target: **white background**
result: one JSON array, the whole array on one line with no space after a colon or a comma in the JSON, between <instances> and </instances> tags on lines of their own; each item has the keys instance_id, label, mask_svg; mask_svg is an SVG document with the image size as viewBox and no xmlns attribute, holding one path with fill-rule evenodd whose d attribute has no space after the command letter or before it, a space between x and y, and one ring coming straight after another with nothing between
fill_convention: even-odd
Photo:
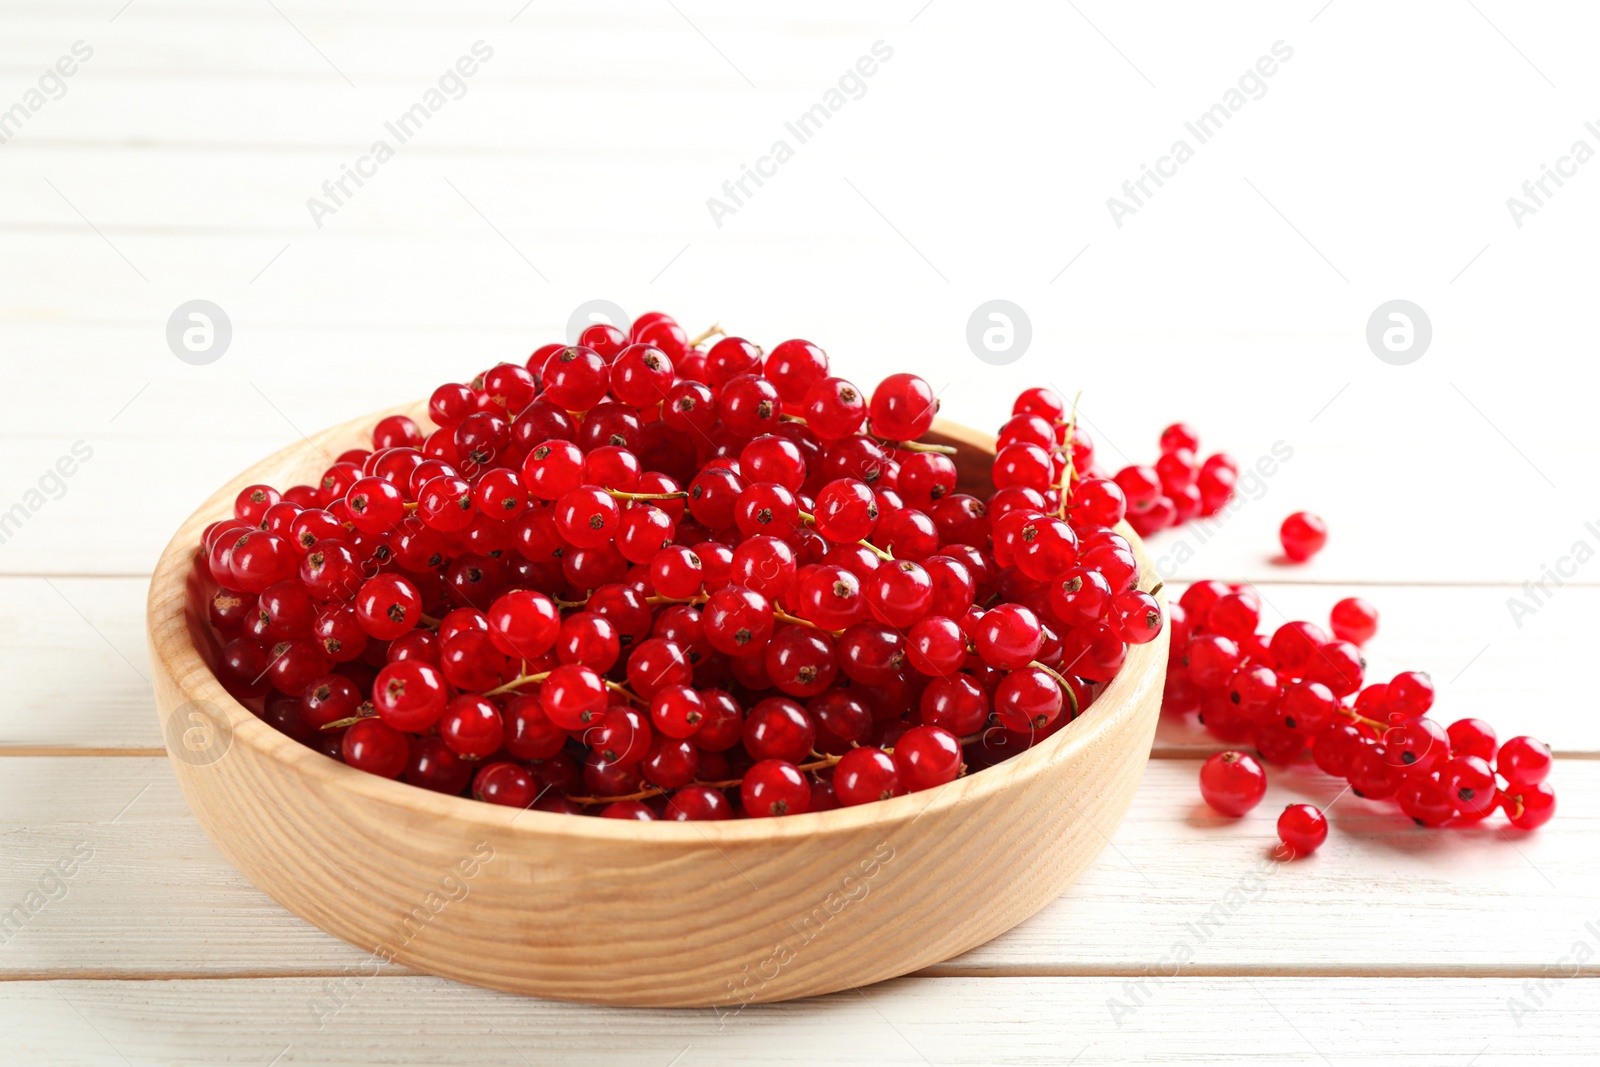
<instances>
[{"instance_id":1,"label":"white background","mask_svg":"<svg viewBox=\"0 0 1600 1067\"><path fill-rule=\"evenodd\" d=\"M1557 767L1564 812L1535 838L1417 832L1376 806L1342 800L1325 853L1291 870L1185 975L1119 1028L1105 1006L1256 860L1282 795L1226 828L1193 810L1193 759L1210 745L1193 727L1165 724L1142 796L1101 865L1046 914L960 962L850 998L753 1012L723 1032L679 1014L556 1008L403 976L318 1034L278 1011L359 955L287 916L237 878L188 820L162 761L142 663L142 580L183 515L250 460L360 412L412 399L561 336L572 309L591 298L674 313L692 332L713 322L767 345L798 335L826 346L838 372L869 387L890 370L916 369L942 390L946 416L993 429L1024 385L1079 391L1106 465L1153 459L1159 428L1180 417L1247 463L1282 440L1295 453L1177 575L1259 581L1273 616L1319 617L1351 585L1385 611L1373 669L1430 669L1445 692L1444 720L1476 712L1579 758L1600 753L1583 663L1592 658L1595 563L1517 623L1506 602L1581 541L1598 548L1592 310L1600 160L1588 163L1518 228L1505 203L1600 122L1595 13L1584 5L1475 2L1171 4L610 2L105 2L0 4L0 111L18 102L77 40L94 55L0 150L0 512L23 501L31 517L0 546L0 663L16 697L0 712L0 819L9 823L0 905L20 897L74 835L100 835L102 861L0 954L0 1013L13 1062L261 1062L448 1060L537 1063L558 1048L605 1062L695 1063L754 1053L845 1061L1236 1059L1247 1035L1274 1062L1357 1062L1405 1045L1488 1065L1537 1047L1562 1055L1589 981L1568 984L1519 1026L1505 1004L1598 921L1600 779L1581 758ZM306 205L480 39L495 53L425 128L319 228ZM1416 302L1432 320L1432 347L1408 367L1381 363L1364 341L1368 315L1392 298ZM166 344L167 316L191 299L215 301L232 319L232 346L210 366L181 363ZM1020 361L993 369L967 349L968 315L995 297L1025 308L1034 340ZM1207 144L1183 130L1281 40L1294 54ZM894 54L807 144L784 130L880 40ZM1324 514L1334 534L1323 557L1293 571L1274 563L1276 523L1302 506ZM1196 155L1119 229L1105 203L1182 136ZM781 137L796 155L720 228L705 203ZM94 456L34 511L28 491L79 440ZM1278 786L1326 802L1337 790L1293 771ZM464 996L482 1020L439 1011Z\"/></svg>"}]
</instances>

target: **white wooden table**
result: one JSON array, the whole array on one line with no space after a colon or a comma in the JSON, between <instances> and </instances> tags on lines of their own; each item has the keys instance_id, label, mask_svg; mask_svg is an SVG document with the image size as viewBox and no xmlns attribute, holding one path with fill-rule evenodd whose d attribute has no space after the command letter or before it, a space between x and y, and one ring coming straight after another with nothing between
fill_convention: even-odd
<instances>
[{"instance_id":1,"label":"white wooden table","mask_svg":"<svg viewBox=\"0 0 1600 1067\"><path fill-rule=\"evenodd\" d=\"M0 680L0 909L22 909L0 943L0 1063L493 1064L1302 1062L1472 1064L1593 1061L1600 946L1600 733L1590 679L1600 588L1593 314L1599 168L1561 162L1595 116L1594 12L1574 5L1306 3L1156 6L930 3L743 5L727 0L389 2L69 0L0 3L0 514ZM1159 427L1182 416L1248 464L1282 441L1294 452L1212 536L1169 532L1153 542L1178 579L1254 580L1273 617L1321 617L1340 595L1367 595L1384 613L1372 672L1426 668L1441 685L1441 718L1479 715L1553 745L1561 814L1541 832L1422 832L1387 808L1342 796L1327 847L1305 863L1266 864L1276 812L1293 798L1328 803L1340 789L1310 768L1274 772L1268 801L1236 823L1208 815L1193 784L1211 741L1192 725L1164 724L1139 798L1099 863L1063 898L1003 938L926 972L866 990L740 1013L595 1009L502 996L393 968L364 978L365 955L292 917L235 874L189 816L167 767L144 665L143 600L148 572L171 528L225 477L304 432L423 392L561 336L572 309L600 298L774 341L808 335L858 382L911 366L942 388L946 415L992 427L1024 384L1076 389L1109 464L1153 458ZM1106 207L1281 40L1293 53L1118 228ZM994 297L1028 310L1033 345L1016 364L990 368L967 350L967 316ZM1372 309L1400 297L1428 310L1433 345L1409 367L1380 363L1364 340ZM168 316L195 298L225 309L233 340L216 362L192 366L167 347ZM1329 518L1334 540L1311 566L1273 564L1278 520L1304 506ZM387 130L481 42L478 62L403 145ZM878 62L803 145L788 129L880 43ZM1571 171L1517 226L1506 202L1545 165ZM706 205L749 164L771 175L718 220ZM368 172L317 219L306 203L347 167ZM394 157L363 162L382 138Z\"/></svg>"}]
</instances>

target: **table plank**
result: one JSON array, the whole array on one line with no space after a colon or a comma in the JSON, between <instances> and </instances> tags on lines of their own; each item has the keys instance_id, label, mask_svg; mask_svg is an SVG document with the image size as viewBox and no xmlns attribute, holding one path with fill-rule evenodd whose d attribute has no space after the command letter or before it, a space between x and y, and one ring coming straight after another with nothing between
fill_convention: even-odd
<instances>
[{"instance_id":1,"label":"table plank","mask_svg":"<svg viewBox=\"0 0 1600 1067\"><path fill-rule=\"evenodd\" d=\"M1524 983L1506 979L1446 980L1261 978L1176 978L1135 991L1120 979L906 979L805 1001L750 1007L722 1018L712 1011L593 1008L490 993L427 977L350 981L343 990L317 979L154 982L11 982L0 984L0 1045L14 1062L213 1064L451 1064L520 1067L538 1063L628 1065L734 1063L863 1065L953 1063L1090 1065L1127 1063L1428 1064L1472 1062L1477 1067L1519 1067L1536 1054L1540 1063L1592 1063L1592 979L1553 980L1543 989L1543 1005L1517 1017L1507 1007L1528 997ZM343 997L344 1010L329 1013L335 991ZM1131 1005L1113 1018L1111 1004Z\"/></svg>"},{"instance_id":2,"label":"table plank","mask_svg":"<svg viewBox=\"0 0 1600 1067\"><path fill-rule=\"evenodd\" d=\"M1333 831L1327 845L1309 860L1281 865L1270 860L1276 813L1291 800L1327 804L1339 791L1331 780L1311 770L1272 771L1270 798L1241 821L1218 817L1198 801L1194 760L1154 760L1122 826L1105 828L1112 845L1087 874L1060 899L1011 932L934 970L939 974L1144 974L1171 961L1176 944L1189 942L1198 973L1244 974L1529 975L1560 957L1597 915L1592 888L1600 874L1600 856L1587 844L1600 829L1600 761L1561 761L1553 774L1562 808L1555 821L1534 834L1503 830L1500 822L1468 830L1425 832L1390 808L1345 795L1329 808ZM284 912L230 868L189 814L164 759L12 757L0 764L0 832L9 860L0 876L0 903L18 905L58 859L92 853L69 881L65 895L35 910L0 952L0 978L49 978L330 974L360 963L366 956ZM1310 928L1337 930L1337 936L1307 936Z\"/></svg>"}]
</instances>

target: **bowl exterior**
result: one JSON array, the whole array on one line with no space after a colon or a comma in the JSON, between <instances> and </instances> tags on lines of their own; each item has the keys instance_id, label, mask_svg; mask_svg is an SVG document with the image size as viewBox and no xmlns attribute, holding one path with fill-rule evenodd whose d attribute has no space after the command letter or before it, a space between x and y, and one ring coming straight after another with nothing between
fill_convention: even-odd
<instances>
[{"instance_id":1,"label":"bowl exterior","mask_svg":"<svg viewBox=\"0 0 1600 1067\"><path fill-rule=\"evenodd\" d=\"M1131 649L1123 670L1079 720L1016 758L938 789L862 807L781 819L722 823L642 824L514 810L429 792L353 770L278 733L224 692L200 651L209 639L193 549L206 523L227 514L237 490L258 481L286 484L312 479L377 416L339 427L264 461L222 489L178 531L151 584L149 627L155 690L174 771L197 820L244 876L298 916L373 954L371 975L394 963L498 990L605 1004L712 1007L725 1016L747 1005L860 987L945 960L996 937L1059 896L1099 854L1122 819L1144 771L1159 711L1168 637ZM948 437L992 449L992 438L941 424Z\"/></svg>"}]
</instances>

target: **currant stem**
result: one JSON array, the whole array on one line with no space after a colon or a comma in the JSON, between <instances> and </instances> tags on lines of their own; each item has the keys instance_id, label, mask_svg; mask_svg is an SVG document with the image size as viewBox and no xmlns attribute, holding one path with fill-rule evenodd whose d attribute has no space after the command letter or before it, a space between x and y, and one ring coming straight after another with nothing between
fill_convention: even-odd
<instances>
[{"instance_id":1,"label":"currant stem","mask_svg":"<svg viewBox=\"0 0 1600 1067\"><path fill-rule=\"evenodd\" d=\"M629 492L607 488L605 492L613 498L630 501L667 500L686 500L689 494L685 491L678 491L667 493L639 493Z\"/></svg>"},{"instance_id":2,"label":"currant stem","mask_svg":"<svg viewBox=\"0 0 1600 1067\"><path fill-rule=\"evenodd\" d=\"M1054 679L1059 685L1071 706L1073 717L1077 716L1080 712L1077 698L1075 692L1066 678L1051 668L1037 661L1031 661L1028 666L1042 671Z\"/></svg>"},{"instance_id":3,"label":"currant stem","mask_svg":"<svg viewBox=\"0 0 1600 1067\"><path fill-rule=\"evenodd\" d=\"M774 606L773 611L774 618L780 621L802 626L820 631L836 638L841 637L845 631L828 629L808 620L790 614Z\"/></svg>"},{"instance_id":4,"label":"currant stem","mask_svg":"<svg viewBox=\"0 0 1600 1067\"><path fill-rule=\"evenodd\" d=\"M1389 724L1363 716L1351 709L1341 707L1338 712L1351 721L1371 728L1378 732L1380 738L1391 728Z\"/></svg>"},{"instance_id":5,"label":"currant stem","mask_svg":"<svg viewBox=\"0 0 1600 1067\"><path fill-rule=\"evenodd\" d=\"M700 334L688 342L689 347L696 347L703 342L714 336L726 336L719 323L714 323Z\"/></svg>"},{"instance_id":6,"label":"currant stem","mask_svg":"<svg viewBox=\"0 0 1600 1067\"><path fill-rule=\"evenodd\" d=\"M913 441L885 441L901 451L934 453L953 456L958 454L959 449L955 446Z\"/></svg>"},{"instance_id":7,"label":"currant stem","mask_svg":"<svg viewBox=\"0 0 1600 1067\"><path fill-rule=\"evenodd\" d=\"M855 543L867 549L884 561L895 561L892 553L878 547L863 539ZM814 525L816 521L815 514L803 510L798 512L798 516L801 520Z\"/></svg>"},{"instance_id":8,"label":"currant stem","mask_svg":"<svg viewBox=\"0 0 1600 1067\"><path fill-rule=\"evenodd\" d=\"M645 706L648 702L624 685L605 679L605 685L608 690L619 694L631 702Z\"/></svg>"},{"instance_id":9,"label":"currant stem","mask_svg":"<svg viewBox=\"0 0 1600 1067\"><path fill-rule=\"evenodd\" d=\"M345 728L353 725L363 720L376 717L375 713L359 714L323 724L319 729L326 731Z\"/></svg>"},{"instance_id":10,"label":"currant stem","mask_svg":"<svg viewBox=\"0 0 1600 1067\"><path fill-rule=\"evenodd\" d=\"M652 595L645 598L645 603L652 606L664 604L671 604L675 605L682 604L698 605L703 604L708 600L708 595L702 594L685 598L676 598L659 595Z\"/></svg>"},{"instance_id":11,"label":"currant stem","mask_svg":"<svg viewBox=\"0 0 1600 1067\"><path fill-rule=\"evenodd\" d=\"M533 674L523 674L500 686L490 690L485 691L483 695L487 697L515 691L524 685L534 683L541 683L547 679L550 672L546 671Z\"/></svg>"},{"instance_id":12,"label":"currant stem","mask_svg":"<svg viewBox=\"0 0 1600 1067\"><path fill-rule=\"evenodd\" d=\"M1065 462L1059 487L1058 518L1064 519L1070 503L1072 485L1077 475L1073 458L1073 445L1078 417L1078 406L1082 393L1081 389L1074 398L1065 440Z\"/></svg>"}]
</instances>

